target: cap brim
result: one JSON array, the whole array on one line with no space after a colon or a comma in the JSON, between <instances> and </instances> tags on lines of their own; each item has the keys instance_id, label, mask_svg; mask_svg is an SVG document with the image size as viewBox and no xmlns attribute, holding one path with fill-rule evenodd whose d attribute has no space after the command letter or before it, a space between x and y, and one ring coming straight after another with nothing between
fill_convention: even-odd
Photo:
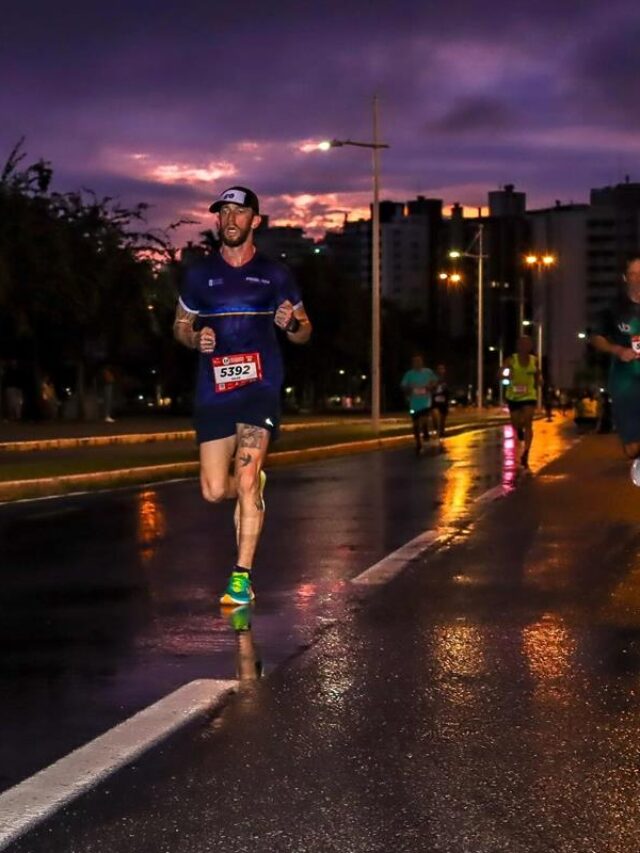
<instances>
[{"instance_id":1,"label":"cap brim","mask_svg":"<svg viewBox=\"0 0 640 853\"><path fill-rule=\"evenodd\" d=\"M253 206L251 205L240 205L236 202L230 201L224 201L218 200L211 204L209 208L209 212L213 213L219 211L221 207L225 204L235 204L241 207L247 207L252 210L255 215L260 215L258 210Z\"/></svg>"}]
</instances>

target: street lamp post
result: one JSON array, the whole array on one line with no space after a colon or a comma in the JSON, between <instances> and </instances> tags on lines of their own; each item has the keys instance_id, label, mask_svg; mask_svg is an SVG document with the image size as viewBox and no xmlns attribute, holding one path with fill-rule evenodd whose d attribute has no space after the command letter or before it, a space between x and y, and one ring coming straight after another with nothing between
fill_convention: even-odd
<instances>
[{"instance_id":1,"label":"street lamp post","mask_svg":"<svg viewBox=\"0 0 640 853\"><path fill-rule=\"evenodd\" d=\"M478 313L477 336L477 408L482 409L484 400L484 304L483 281L484 271L483 266L485 257L484 246L483 223L479 223L477 232L468 249L464 252L454 251L449 251L449 258L469 257L477 261L477 293ZM477 242L478 248L477 254L471 251Z\"/></svg>"},{"instance_id":2,"label":"street lamp post","mask_svg":"<svg viewBox=\"0 0 640 853\"><path fill-rule=\"evenodd\" d=\"M537 286L537 309L536 313L537 333L537 347L541 379L542 375L545 338L544 338L546 318L546 290L544 286L543 272L556 264L557 260L556 256L547 252L543 254L530 253L524 257L527 266L536 270ZM537 393L537 405L540 410L542 406L543 383L541 381L538 386Z\"/></svg>"},{"instance_id":3,"label":"street lamp post","mask_svg":"<svg viewBox=\"0 0 640 853\"><path fill-rule=\"evenodd\" d=\"M381 396L381 284L380 217L379 189L380 179L380 149L391 147L379 141L378 97L373 97L373 140L369 142L361 142L348 139L344 140L335 139L320 143L320 150L328 150L335 147L351 146L372 149L373 190L371 257L372 273L372 301L371 305L372 321L371 362L371 426L374 434L378 434L380 430Z\"/></svg>"}]
</instances>

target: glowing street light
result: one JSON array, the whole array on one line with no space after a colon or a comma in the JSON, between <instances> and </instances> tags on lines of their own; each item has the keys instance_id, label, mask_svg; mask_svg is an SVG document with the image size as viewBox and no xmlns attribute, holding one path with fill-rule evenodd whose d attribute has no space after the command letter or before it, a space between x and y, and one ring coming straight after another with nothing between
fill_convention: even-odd
<instances>
[{"instance_id":1,"label":"glowing street light","mask_svg":"<svg viewBox=\"0 0 640 853\"><path fill-rule=\"evenodd\" d=\"M543 346L544 342L543 335L546 311L545 310L546 292L544 288L543 271L551 269L557 262L557 257L553 254L549 252L539 253L530 252L525 257L525 262L528 267L536 270L538 280L537 297L538 307L537 312L537 345L540 373L542 373L543 361ZM538 408L542 408L542 383L538 385L537 402Z\"/></svg>"},{"instance_id":2,"label":"glowing street light","mask_svg":"<svg viewBox=\"0 0 640 853\"><path fill-rule=\"evenodd\" d=\"M451 273L441 272L438 277L442 281L447 281L453 284L459 284L462 280L462 276L458 273Z\"/></svg>"}]
</instances>

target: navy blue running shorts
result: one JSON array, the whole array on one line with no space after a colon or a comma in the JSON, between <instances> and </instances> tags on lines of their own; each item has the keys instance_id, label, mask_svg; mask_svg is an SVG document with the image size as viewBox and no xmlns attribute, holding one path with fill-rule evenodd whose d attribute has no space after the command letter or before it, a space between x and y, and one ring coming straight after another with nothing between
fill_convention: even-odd
<instances>
[{"instance_id":1,"label":"navy blue running shorts","mask_svg":"<svg viewBox=\"0 0 640 853\"><path fill-rule=\"evenodd\" d=\"M197 408L194 413L194 424L198 444L236 435L238 424L254 425L269 430L272 442L278 437L281 412L279 392L269 388L245 388L231 391L214 405Z\"/></svg>"},{"instance_id":2,"label":"navy blue running shorts","mask_svg":"<svg viewBox=\"0 0 640 853\"><path fill-rule=\"evenodd\" d=\"M530 408L535 409L536 405L536 400L507 400L508 407L511 412L518 411L526 408Z\"/></svg>"},{"instance_id":3,"label":"navy blue running shorts","mask_svg":"<svg viewBox=\"0 0 640 853\"><path fill-rule=\"evenodd\" d=\"M630 393L618 392L611 388L612 400L612 410L614 425L624 445L640 442L640 387L631 386Z\"/></svg>"}]
</instances>

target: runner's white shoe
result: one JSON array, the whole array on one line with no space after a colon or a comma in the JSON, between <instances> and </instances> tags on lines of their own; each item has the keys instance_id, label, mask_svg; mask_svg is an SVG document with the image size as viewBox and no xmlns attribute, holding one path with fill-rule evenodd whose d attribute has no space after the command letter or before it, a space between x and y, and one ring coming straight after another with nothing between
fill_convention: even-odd
<instances>
[{"instance_id":1,"label":"runner's white shoe","mask_svg":"<svg viewBox=\"0 0 640 853\"><path fill-rule=\"evenodd\" d=\"M630 473L631 481L635 486L640 487L640 457L634 460L631 466Z\"/></svg>"}]
</instances>

